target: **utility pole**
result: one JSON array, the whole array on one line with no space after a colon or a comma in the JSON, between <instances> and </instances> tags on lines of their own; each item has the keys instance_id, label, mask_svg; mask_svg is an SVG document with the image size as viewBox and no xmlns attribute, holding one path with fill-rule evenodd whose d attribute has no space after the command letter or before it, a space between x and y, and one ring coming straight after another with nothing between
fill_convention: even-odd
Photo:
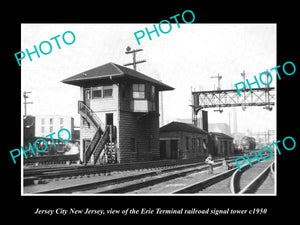
<instances>
[{"instance_id":1,"label":"utility pole","mask_svg":"<svg viewBox=\"0 0 300 225\"><path fill-rule=\"evenodd\" d=\"M26 95L29 93L30 93L32 92L28 92L24 91L23 93L24 101L25 114L24 117L28 116L27 115L27 104L33 104L33 102L27 102L27 98L28 98L30 97Z\"/></svg>"},{"instance_id":2,"label":"utility pole","mask_svg":"<svg viewBox=\"0 0 300 225\"><path fill-rule=\"evenodd\" d=\"M126 54L133 54L133 62L131 63L124 64L124 66L134 65L133 66L134 70L136 70L136 64L143 63L147 61L145 60L136 61L136 53L140 51L143 51L143 49L135 49L137 50L133 49L132 51L129 45L126 49L125 55Z\"/></svg>"}]
</instances>

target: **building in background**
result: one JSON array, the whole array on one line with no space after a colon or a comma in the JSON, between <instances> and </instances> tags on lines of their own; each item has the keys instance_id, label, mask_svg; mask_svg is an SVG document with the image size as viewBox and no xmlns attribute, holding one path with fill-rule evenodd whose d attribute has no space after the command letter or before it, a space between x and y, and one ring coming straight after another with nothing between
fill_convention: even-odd
<instances>
[{"instance_id":1,"label":"building in background","mask_svg":"<svg viewBox=\"0 0 300 225\"><path fill-rule=\"evenodd\" d=\"M177 160L192 159L202 159L208 155L209 153L207 146L208 140L208 133L192 124L179 122L172 122L160 128L160 159L173 159Z\"/></svg>"},{"instance_id":2,"label":"building in background","mask_svg":"<svg viewBox=\"0 0 300 225\"><path fill-rule=\"evenodd\" d=\"M209 132L209 142L210 152L212 155L213 156L224 156L224 157L233 155L234 153L233 137L230 136L223 133L215 132Z\"/></svg>"},{"instance_id":3,"label":"building in background","mask_svg":"<svg viewBox=\"0 0 300 225\"><path fill-rule=\"evenodd\" d=\"M69 130L72 136L71 140L73 140L74 132L74 118L70 116L62 115L34 115L35 119L35 136L38 137L44 137L54 132L57 133L60 129L65 128Z\"/></svg>"},{"instance_id":4,"label":"building in background","mask_svg":"<svg viewBox=\"0 0 300 225\"><path fill-rule=\"evenodd\" d=\"M53 155L72 155L79 154L79 129L75 130L74 123L74 118L70 116L62 115L35 115L33 116L29 115L23 118L23 145L25 149L29 149L29 144L33 145L37 139L44 139L47 143L47 147L45 151L35 151L35 154L33 156L32 150L26 153L27 157L31 157ZM67 142L62 142L58 137L58 131L63 128L68 129L71 135L71 139ZM69 139L69 134L63 130L60 134L60 139ZM45 145L43 141L37 141L36 145L38 149L44 149ZM56 133L52 136L47 136L52 133ZM55 144L54 146L53 141Z\"/></svg>"},{"instance_id":5,"label":"building in background","mask_svg":"<svg viewBox=\"0 0 300 225\"><path fill-rule=\"evenodd\" d=\"M232 137L223 133L215 132L209 132L205 131L194 125L189 123L176 122L172 122L160 128L160 155L161 159L167 159L182 160L189 159L202 160L210 154L214 157L223 157L230 156L234 154L234 150L233 139Z\"/></svg>"}]
</instances>

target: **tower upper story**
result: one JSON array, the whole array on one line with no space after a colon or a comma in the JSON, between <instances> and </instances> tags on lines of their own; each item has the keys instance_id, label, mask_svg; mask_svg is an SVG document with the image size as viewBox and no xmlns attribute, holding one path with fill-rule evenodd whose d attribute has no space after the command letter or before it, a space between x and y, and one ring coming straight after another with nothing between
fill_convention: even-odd
<instances>
[{"instance_id":1,"label":"tower upper story","mask_svg":"<svg viewBox=\"0 0 300 225\"><path fill-rule=\"evenodd\" d=\"M86 71L70 77L61 81L64 83L74 85L81 87L81 98L88 106L96 112L98 111L113 110L121 110L133 112L140 112L144 113L149 112L158 112L158 92L162 91L172 90L175 89L159 81L134 70L128 68L114 63L108 63L103 65Z\"/></svg>"}]
</instances>

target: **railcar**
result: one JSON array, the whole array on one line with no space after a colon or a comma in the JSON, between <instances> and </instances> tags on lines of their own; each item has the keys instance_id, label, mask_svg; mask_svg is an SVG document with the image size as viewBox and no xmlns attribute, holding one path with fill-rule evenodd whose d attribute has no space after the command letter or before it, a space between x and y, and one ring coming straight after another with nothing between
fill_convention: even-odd
<instances>
[{"instance_id":1,"label":"railcar","mask_svg":"<svg viewBox=\"0 0 300 225\"><path fill-rule=\"evenodd\" d=\"M253 137L245 136L241 139L240 144L242 151L247 152L245 151L255 150L256 146L256 139Z\"/></svg>"}]
</instances>

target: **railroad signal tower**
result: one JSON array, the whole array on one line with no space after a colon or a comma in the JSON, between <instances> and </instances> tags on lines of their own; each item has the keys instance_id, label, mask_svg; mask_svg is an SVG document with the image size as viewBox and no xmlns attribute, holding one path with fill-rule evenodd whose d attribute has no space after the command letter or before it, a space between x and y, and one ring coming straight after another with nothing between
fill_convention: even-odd
<instances>
[{"instance_id":1,"label":"railroad signal tower","mask_svg":"<svg viewBox=\"0 0 300 225\"><path fill-rule=\"evenodd\" d=\"M206 108L214 108L219 107L219 110L214 111L221 111L220 108L223 107L231 107L242 106L244 111L247 106L264 106L264 109L271 111L272 109L271 105L275 105L275 88L268 85L264 88L252 88L252 90L245 88L247 89L242 90L243 94L243 98L239 96L236 89L231 89L221 90L219 81L222 77L218 74L219 75L211 78L218 78L218 89L210 91L192 91L192 104L190 105L192 108L192 118L193 124L197 125L197 115L200 110ZM245 78L246 73L244 72L240 74Z\"/></svg>"}]
</instances>

